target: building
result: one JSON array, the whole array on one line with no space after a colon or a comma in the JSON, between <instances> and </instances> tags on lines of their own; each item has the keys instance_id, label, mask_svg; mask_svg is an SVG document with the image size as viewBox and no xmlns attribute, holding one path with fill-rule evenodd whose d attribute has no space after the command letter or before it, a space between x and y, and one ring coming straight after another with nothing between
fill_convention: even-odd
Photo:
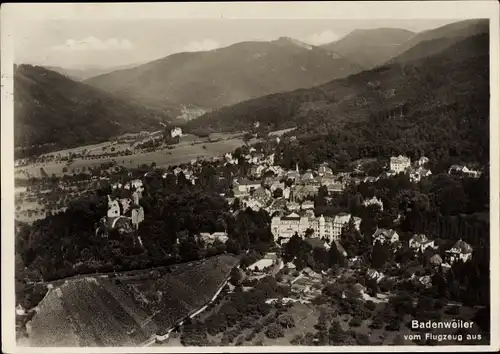
<instances>
[{"instance_id":1,"label":"building","mask_svg":"<svg viewBox=\"0 0 500 354\"><path fill-rule=\"evenodd\" d=\"M460 240L456 242L454 246L450 249L445 251L446 261L452 265L455 261L460 260L464 262L468 262L472 259L472 255L473 249L469 244L460 239Z\"/></svg>"},{"instance_id":2,"label":"building","mask_svg":"<svg viewBox=\"0 0 500 354\"><path fill-rule=\"evenodd\" d=\"M212 233L204 232L205 233L200 233L200 236L206 244L212 244L216 241L220 241L220 242L224 243L228 240L228 236L226 232L216 232Z\"/></svg>"},{"instance_id":3,"label":"building","mask_svg":"<svg viewBox=\"0 0 500 354\"><path fill-rule=\"evenodd\" d=\"M254 211L259 211L264 205L263 203L259 201L252 198L246 198L248 199L243 199L241 200L241 204L246 208L250 208Z\"/></svg>"},{"instance_id":4,"label":"building","mask_svg":"<svg viewBox=\"0 0 500 354\"><path fill-rule=\"evenodd\" d=\"M260 165L255 165L250 168L250 175L253 177L257 178L261 177L262 173L264 172L265 168L264 166L259 164Z\"/></svg>"},{"instance_id":5,"label":"building","mask_svg":"<svg viewBox=\"0 0 500 354\"><path fill-rule=\"evenodd\" d=\"M252 194L252 198L258 201L263 204L266 204L272 196L270 191L262 187L260 187L255 190L254 190Z\"/></svg>"},{"instance_id":6,"label":"building","mask_svg":"<svg viewBox=\"0 0 500 354\"><path fill-rule=\"evenodd\" d=\"M248 193L261 187L261 182L259 181L252 181L247 179L243 179L237 182L239 191L244 193Z\"/></svg>"},{"instance_id":7,"label":"building","mask_svg":"<svg viewBox=\"0 0 500 354\"><path fill-rule=\"evenodd\" d=\"M390 243L392 244L398 241L399 241L399 236L395 230L389 229L377 229L373 235L372 237L374 246L377 241L379 241L383 244L386 243Z\"/></svg>"},{"instance_id":8,"label":"building","mask_svg":"<svg viewBox=\"0 0 500 354\"><path fill-rule=\"evenodd\" d=\"M181 137L183 135L182 130L181 128L177 127L176 127L172 129L170 133L171 137L173 138L177 137Z\"/></svg>"},{"instance_id":9,"label":"building","mask_svg":"<svg viewBox=\"0 0 500 354\"><path fill-rule=\"evenodd\" d=\"M363 202L363 205L366 206L375 205L379 206L380 210L383 211L383 202L375 196L374 196L370 199L368 199Z\"/></svg>"},{"instance_id":10,"label":"building","mask_svg":"<svg viewBox=\"0 0 500 354\"><path fill-rule=\"evenodd\" d=\"M326 164L322 164L318 169L318 175L322 177L326 175L333 175L333 170Z\"/></svg>"},{"instance_id":11,"label":"building","mask_svg":"<svg viewBox=\"0 0 500 354\"><path fill-rule=\"evenodd\" d=\"M423 234L415 234L409 241L409 248L412 249L417 250L421 248L422 244L426 243L428 240L428 238Z\"/></svg>"},{"instance_id":12,"label":"building","mask_svg":"<svg viewBox=\"0 0 500 354\"><path fill-rule=\"evenodd\" d=\"M307 210L314 209L314 202L309 200L304 201L301 205L301 209L303 210Z\"/></svg>"},{"instance_id":13,"label":"building","mask_svg":"<svg viewBox=\"0 0 500 354\"><path fill-rule=\"evenodd\" d=\"M276 216L272 218L271 225L271 230L274 236L275 242L281 238L287 240L296 234L296 233L300 236L304 234L306 230L310 227L308 217L298 215L297 213L292 213L287 216L283 217Z\"/></svg>"},{"instance_id":14,"label":"building","mask_svg":"<svg viewBox=\"0 0 500 354\"><path fill-rule=\"evenodd\" d=\"M470 177L476 178L480 177L481 173L480 171L473 170L468 168L467 166L453 165L452 165L449 170L448 173L451 174L457 174L461 173L466 175Z\"/></svg>"},{"instance_id":15,"label":"building","mask_svg":"<svg viewBox=\"0 0 500 354\"><path fill-rule=\"evenodd\" d=\"M271 192L273 192L277 189L285 190L285 184L283 182L275 181L270 184L270 188Z\"/></svg>"},{"instance_id":16,"label":"building","mask_svg":"<svg viewBox=\"0 0 500 354\"><path fill-rule=\"evenodd\" d=\"M410 179L411 181L416 183L420 181L423 178L429 177L433 173L428 169L426 169L422 167L419 167L419 168L410 172Z\"/></svg>"},{"instance_id":17,"label":"building","mask_svg":"<svg viewBox=\"0 0 500 354\"><path fill-rule=\"evenodd\" d=\"M421 156L417 162L418 167L419 166L423 166L429 162L429 158L428 158L424 156L422 156L422 158Z\"/></svg>"},{"instance_id":18,"label":"building","mask_svg":"<svg viewBox=\"0 0 500 354\"><path fill-rule=\"evenodd\" d=\"M411 166L411 161L409 157L403 156L401 155L397 157L391 157L390 160L390 170L396 173L406 172L404 171Z\"/></svg>"}]
</instances>

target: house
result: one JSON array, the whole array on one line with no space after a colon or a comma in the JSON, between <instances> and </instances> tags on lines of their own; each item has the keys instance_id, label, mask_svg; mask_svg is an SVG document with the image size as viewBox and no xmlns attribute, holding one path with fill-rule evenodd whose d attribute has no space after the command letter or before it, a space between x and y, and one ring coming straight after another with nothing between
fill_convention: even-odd
<instances>
[{"instance_id":1,"label":"house","mask_svg":"<svg viewBox=\"0 0 500 354\"><path fill-rule=\"evenodd\" d=\"M466 262L472 259L472 255L473 249L469 244L460 239L460 240L456 242L454 246L450 249L445 251L447 263L453 264L455 261L460 260Z\"/></svg>"},{"instance_id":2,"label":"house","mask_svg":"<svg viewBox=\"0 0 500 354\"><path fill-rule=\"evenodd\" d=\"M423 178L429 177L433 173L428 169L426 169L422 167L419 167L418 169L410 171L410 179L411 181L416 183L420 181Z\"/></svg>"},{"instance_id":3,"label":"house","mask_svg":"<svg viewBox=\"0 0 500 354\"><path fill-rule=\"evenodd\" d=\"M311 170L307 170L301 177L301 181L304 182L306 182L314 180L314 176Z\"/></svg>"},{"instance_id":4,"label":"house","mask_svg":"<svg viewBox=\"0 0 500 354\"><path fill-rule=\"evenodd\" d=\"M264 205L263 203L259 201L252 198L249 198L241 200L241 204L246 208L250 208L254 211L259 211Z\"/></svg>"},{"instance_id":5,"label":"house","mask_svg":"<svg viewBox=\"0 0 500 354\"><path fill-rule=\"evenodd\" d=\"M305 185L303 186L294 186L292 190L291 197L293 201L302 201L302 200L311 198L316 196L318 193L319 188L315 186L311 185Z\"/></svg>"},{"instance_id":6,"label":"house","mask_svg":"<svg viewBox=\"0 0 500 354\"><path fill-rule=\"evenodd\" d=\"M252 194L252 198L258 201L263 204L266 204L267 202L271 197L271 192L268 190L262 187L260 187L255 190L254 190Z\"/></svg>"},{"instance_id":7,"label":"house","mask_svg":"<svg viewBox=\"0 0 500 354\"><path fill-rule=\"evenodd\" d=\"M396 173L406 172L404 171L411 166L411 163L410 158L405 156L400 155L397 157L391 157L390 160L390 170Z\"/></svg>"},{"instance_id":8,"label":"house","mask_svg":"<svg viewBox=\"0 0 500 354\"><path fill-rule=\"evenodd\" d=\"M318 175L322 177L322 176L329 175L333 175L333 170L326 164L322 164L318 169Z\"/></svg>"},{"instance_id":9,"label":"house","mask_svg":"<svg viewBox=\"0 0 500 354\"><path fill-rule=\"evenodd\" d=\"M267 209L268 213L271 215L272 215L276 212L280 212L285 210L287 206L287 202L286 199L282 198L278 198L280 199L275 199Z\"/></svg>"},{"instance_id":10,"label":"house","mask_svg":"<svg viewBox=\"0 0 500 354\"><path fill-rule=\"evenodd\" d=\"M465 166L456 165L452 165L449 170L448 173L450 174L457 173L461 173L466 175L470 177L476 178L480 177L481 173L480 171L472 170Z\"/></svg>"},{"instance_id":11,"label":"house","mask_svg":"<svg viewBox=\"0 0 500 354\"><path fill-rule=\"evenodd\" d=\"M378 241L382 244L386 243L390 243L392 244L399 240L399 236L395 230L389 229L391 230L385 229L377 229L373 235L372 237L374 246L377 241Z\"/></svg>"},{"instance_id":12,"label":"house","mask_svg":"<svg viewBox=\"0 0 500 354\"><path fill-rule=\"evenodd\" d=\"M428 238L423 234L415 234L409 241L409 248L412 249L417 250L421 248L422 244L423 244L428 241Z\"/></svg>"},{"instance_id":13,"label":"house","mask_svg":"<svg viewBox=\"0 0 500 354\"><path fill-rule=\"evenodd\" d=\"M172 129L170 133L171 137L173 138L177 137L181 137L182 135L182 129L178 127L176 127Z\"/></svg>"},{"instance_id":14,"label":"house","mask_svg":"<svg viewBox=\"0 0 500 354\"><path fill-rule=\"evenodd\" d=\"M303 210L307 210L314 209L314 205L315 206L313 201L307 200L305 201L301 204L301 209Z\"/></svg>"},{"instance_id":15,"label":"house","mask_svg":"<svg viewBox=\"0 0 500 354\"><path fill-rule=\"evenodd\" d=\"M27 313L26 312L24 308L21 304L18 304L15 309L17 317L18 316L23 316Z\"/></svg>"},{"instance_id":16,"label":"house","mask_svg":"<svg viewBox=\"0 0 500 354\"><path fill-rule=\"evenodd\" d=\"M205 243L210 244L214 243L215 241L219 241L223 243L227 241L228 240L228 236L226 232L215 232L211 233L205 232L204 233L200 233L200 237L204 240Z\"/></svg>"},{"instance_id":17,"label":"house","mask_svg":"<svg viewBox=\"0 0 500 354\"><path fill-rule=\"evenodd\" d=\"M291 190L289 187L285 187L283 190L283 198L287 199L288 200L290 198Z\"/></svg>"},{"instance_id":18,"label":"house","mask_svg":"<svg viewBox=\"0 0 500 354\"><path fill-rule=\"evenodd\" d=\"M249 193L253 190L255 190L261 187L261 182L259 181L253 181L246 179L242 179L237 182L238 184L238 189L240 192Z\"/></svg>"},{"instance_id":19,"label":"house","mask_svg":"<svg viewBox=\"0 0 500 354\"><path fill-rule=\"evenodd\" d=\"M368 199L363 202L363 204L364 206L375 205L379 206L380 210L383 211L383 202L375 196L374 196L370 199Z\"/></svg>"},{"instance_id":20,"label":"house","mask_svg":"<svg viewBox=\"0 0 500 354\"><path fill-rule=\"evenodd\" d=\"M260 165L255 165L250 168L250 175L256 178L260 177L264 171L265 169L265 167L264 166L259 164Z\"/></svg>"},{"instance_id":21,"label":"house","mask_svg":"<svg viewBox=\"0 0 500 354\"><path fill-rule=\"evenodd\" d=\"M270 188L271 192L273 192L277 189L285 190L285 184L282 182L277 181L273 181L271 185L270 183Z\"/></svg>"},{"instance_id":22,"label":"house","mask_svg":"<svg viewBox=\"0 0 500 354\"><path fill-rule=\"evenodd\" d=\"M327 189L329 193L341 193L344 189L344 184L340 183L332 183L328 185L327 184Z\"/></svg>"},{"instance_id":23,"label":"house","mask_svg":"<svg viewBox=\"0 0 500 354\"><path fill-rule=\"evenodd\" d=\"M287 209L291 211L296 211L300 210L301 206L299 203L295 202L292 201L292 202L287 203Z\"/></svg>"},{"instance_id":24,"label":"house","mask_svg":"<svg viewBox=\"0 0 500 354\"><path fill-rule=\"evenodd\" d=\"M423 166L429 162L429 158L428 158L424 156L422 156L422 158L421 156L417 162L418 167L419 166Z\"/></svg>"}]
</instances>

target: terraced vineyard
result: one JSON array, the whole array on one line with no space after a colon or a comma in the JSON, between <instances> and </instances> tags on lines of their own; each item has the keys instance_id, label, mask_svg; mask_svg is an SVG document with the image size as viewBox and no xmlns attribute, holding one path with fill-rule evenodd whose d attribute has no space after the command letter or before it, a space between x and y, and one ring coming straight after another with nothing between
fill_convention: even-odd
<instances>
[{"instance_id":1,"label":"terraced vineyard","mask_svg":"<svg viewBox=\"0 0 500 354\"><path fill-rule=\"evenodd\" d=\"M231 268L237 264L237 258L224 255L205 260L137 274L133 276L119 276L113 279L105 277L87 277L69 281L51 291L39 305L39 310L31 322L29 334L30 346L139 346L158 334L164 334L168 329L206 304L212 297L228 276Z\"/></svg>"},{"instance_id":2,"label":"terraced vineyard","mask_svg":"<svg viewBox=\"0 0 500 354\"><path fill-rule=\"evenodd\" d=\"M220 286L228 276L231 269L238 263L234 257L224 255L199 262L195 262L170 272L166 271L160 273L158 280L146 282L142 279L134 279L122 281L120 285L123 290L130 293L138 306L153 315L153 320L163 332L207 303L213 296Z\"/></svg>"}]
</instances>

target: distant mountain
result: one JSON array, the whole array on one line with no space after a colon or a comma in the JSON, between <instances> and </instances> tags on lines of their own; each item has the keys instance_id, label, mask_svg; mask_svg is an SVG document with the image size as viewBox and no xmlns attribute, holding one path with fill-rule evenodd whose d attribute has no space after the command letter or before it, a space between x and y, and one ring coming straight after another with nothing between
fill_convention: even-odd
<instances>
[{"instance_id":1,"label":"distant mountain","mask_svg":"<svg viewBox=\"0 0 500 354\"><path fill-rule=\"evenodd\" d=\"M367 70L384 63L395 55L400 52L400 47L416 34L408 30L395 28L379 28L377 29L355 30L339 40L322 46L325 49L334 51L346 58L361 65Z\"/></svg>"},{"instance_id":2,"label":"distant mountain","mask_svg":"<svg viewBox=\"0 0 500 354\"><path fill-rule=\"evenodd\" d=\"M489 33L489 20L485 19L473 19L453 23L434 29L421 32L417 34L399 47L393 58L388 61L388 63L403 62L419 59L439 52L466 38L480 34Z\"/></svg>"},{"instance_id":3,"label":"distant mountain","mask_svg":"<svg viewBox=\"0 0 500 354\"><path fill-rule=\"evenodd\" d=\"M52 150L103 141L113 136L128 132L134 132L150 129L161 129L160 121L167 118L147 108L142 107L85 84L74 81L60 74L39 66L23 65L16 65L14 76L14 114L15 146L27 148L34 146L50 146Z\"/></svg>"},{"instance_id":4,"label":"distant mountain","mask_svg":"<svg viewBox=\"0 0 500 354\"><path fill-rule=\"evenodd\" d=\"M293 127L299 127L293 134L322 134L341 130L346 123L367 122L373 117L390 115L395 112L404 111L405 116L431 120L434 125L443 112L462 124L475 124L488 118L489 86L489 34L481 34L464 39L439 53L404 64L396 63L366 71L316 87L271 95L251 100L217 110L187 123L183 129L190 131L238 131L252 128L255 122L260 122L260 129L269 131ZM483 132L479 129L473 134L469 132L465 139L486 139L476 137ZM428 129L453 129L449 126L442 127L433 126ZM466 118L477 122L466 122ZM370 134L378 134L375 130Z\"/></svg>"},{"instance_id":5,"label":"distant mountain","mask_svg":"<svg viewBox=\"0 0 500 354\"><path fill-rule=\"evenodd\" d=\"M108 73L117 70L132 68L142 64L137 63L132 64L110 67L90 67L78 69L76 68L65 68L57 66L43 66L52 71L54 71L66 76L71 79L77 81L83 81L92 77Z\"/></svg>"},{"instance_id":6,"label":"distant mountain","mask_svg":"<svg viewBox=\"0 0 500 354\"><path fill-rule=\"evenodd\" d=\"M316 86L336 78L344 77L362 70L360 66L334 52L318 47L311 46L290 38L285 37L269 42L244 42L211 51L178 53L131 69L117 71L89 79L85 83L119 95L136 100L156 109L161 109L173 116L181 115L181 108L196 110L211 110L253 98L272 93Z\"/></svg>"}]
</instances>

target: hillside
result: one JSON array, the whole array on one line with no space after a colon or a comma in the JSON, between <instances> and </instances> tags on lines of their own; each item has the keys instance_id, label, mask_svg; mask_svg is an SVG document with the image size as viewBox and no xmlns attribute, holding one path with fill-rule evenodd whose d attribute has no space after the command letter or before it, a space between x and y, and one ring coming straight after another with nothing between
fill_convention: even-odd
<instances>
[{"instance_id":1,"label":"hillside","mask_svg":"<svg viewBox=\"0 0 500 354\"><path fill-rule=\"evenodd\" d=\"M163 335L171 327L208 303L227 278L232 267L237 264L238 259L228 255L210 257L202 261L182 264L167 268L160 268L150 271L138 271L133 275L123 275L116 277L85 277L69 280L49 291L48 295L39 303L39 309L33 318L29 340L31 345L43 347L52 346L82 347L109 346L140 346L158 334Z\"/></svg>"},{"instance_id":2,"label":"hillside","mask_svg":"<svg viewBox=\"0 0 500 354\"><path fill-rule=\"evenodd\" d=\"M480 20L467 20L454 23L443 26L436 29L425 31L417 34L400 46L392 59L388 60L388 63L404 62L426 57L437 53L468 37L489 32L489 20L478 19Z\"/></svg>"},{"instance_id":3,"label":"hillside","mask_svg":"<svg viewBox=\"0 0 500 354\"><path fill-rule=\"evenodd\" d=\"M23 148L39 147L43 145L48 149L52 150L105 141L113 136L129 132L161 128L159 121L165 119L164 115L159 115L150 109L139 106L82 83L76 82L60 74L41 67L26 65L20 65L15 68L14 81L15 146Z\"/></svg>"},{"instance_id":4,"label":"hillside","mask_svg":"<svg viewBox=\"0 0 500 354\"><path fill-rule=\"evenodd\" d=\"M481 34L463 40L435 55L403 64L395 63L357 74L310 89L272 95L248 101L207 114L187 124L185 129L198 130L241 130L250 128L254 122L260 121L260 129L269 131L298 126L298 130L292 134L309 136L337 132L347 121L351 127L348 132L355 135L370 120L379 117L385 118L402 109L406 118L402 124L412 124L419 119L432 119L425 122L425 129L444 130L451 134L451 140L466 131L472 133L459 138L472 139L472 134L485 142L483 134L488 125L481 125L488 120L489 74L489 34ZM432 120L443 116L454 120L453 125L432 126L437 122ZM357 144L361 144L370 139L372 144L381 144L375 140L372 130L370 138L358 137ZM430 140L429 136L416 136L426 142ZM477 124L482 126L473 128Z\"/></svg>"},{"instance_id":5,"label":"hillside","mask_svg":"<svg viewBox=\"0 0 500 354\"><path fill-rule=\"evenodd\" d=\"M244 42L211 51L178 53L131 69L117 71L87 80L88 84L138 101L153 108L165 110L175 117L181 114L181 108L210 110L271 93L315 86L336 78L345 77L361 70L359 66L333 52L317 47L310 46L289 38L281 38L271 42Z\"/></svg>"},{"instance_id":6,"label":"hillside","mask_svg":"<svg viewBox=\"0 0 500 354\"><path fill-rule=\"evenodd\" d=\"M398 53L402 45L416 34L408 30L393 28L377 28L379 29L359 30L355 30L340 40L321 46L326 49L334 51L367 69L370 69L384 63Z\"/></svg>"}]
</instances>

